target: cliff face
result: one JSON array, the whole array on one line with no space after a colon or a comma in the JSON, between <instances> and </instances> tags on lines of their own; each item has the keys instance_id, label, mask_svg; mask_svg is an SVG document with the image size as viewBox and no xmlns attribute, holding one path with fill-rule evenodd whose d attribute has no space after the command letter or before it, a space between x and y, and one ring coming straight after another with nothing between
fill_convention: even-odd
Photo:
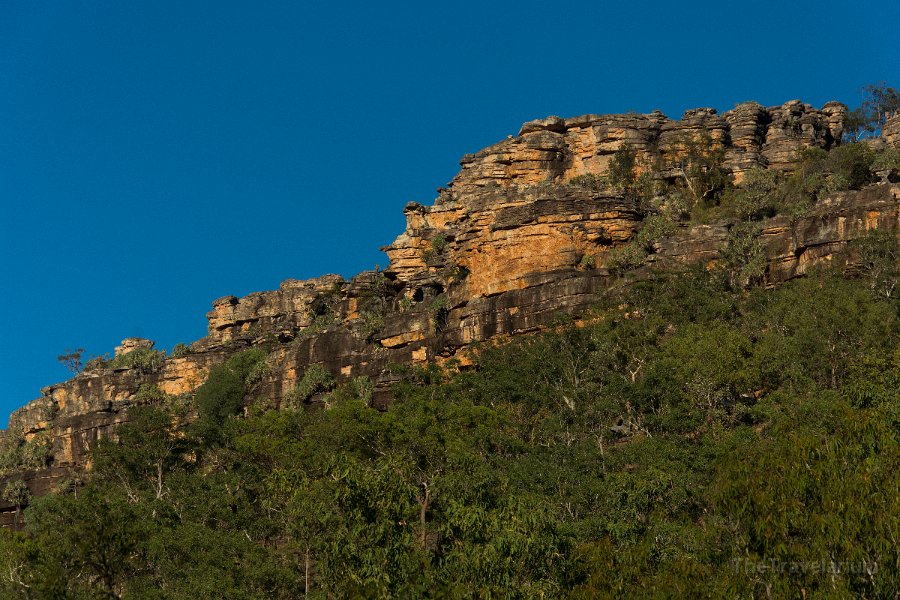
<instances>
[{"instance_id":1,"label":"cliff face","mask_svg":"<svg viewBox=\"0 0 900 600\"><path fill-rule=\"evenodd\" d=\"M492 184L507 187L538 184L548 179L566 181L584 173L606 173L613 154L624 143L637 151L639 160L644 164L661 162L670 168L686 140L696 139L701 134L708 135L711 142L725 151L725 166L735 174L737 179L748 169L759 167L787 170L794 166L798 158L798 150L809 147L829 148L842 138L845 105L832 101L819 110L798 101L792 101L769 109L751 101L721 115L713 109L703 108L686 111L680 121L671 120L661 113L614 115L588 115L567 119L552 117L524 123L517 137L508 139L462 159L462 169L450 186L461 194L477 193Z\"/></svg>"},{"instance_id":2,"label":"cliff face","mask_svg":"<svg viewBox=\"0 0 900 600\"><path fill-rule=\"evenodd\" d=\"M388 403L393 365L468 358L464 349L474 342L538 330L564 315L578 316L596 301L596 293L617 282L604 267L609 250L629 241L645 218L637 201L622 193L587 189L566 183L581 174L606 174L614 152L625 143L636 151L639 165L654 164L665 178L690 140L702 138L724 153L724 167L739 179L751 167L790 170L804 147L830 148L840 139L844 106L833 102L818 110L796 101L772 109L748 102L720 116L710 108L687 111L681 121L668 120L663 114L586 116L569 119L552 117L524 124L519 135L461 159L461 171L430 207L415 203L406 206L407 229L386 249L391 264L382 272L365 272L348 281L334 274L306 281L286 280L278 290L217 299L208 315L208 336L191 344L191 352L153 368L96 369L42 390L39 398L13 413L3 441L7 446L42 437L49 439L50 467L23 473L32 493L41 494L89 464L89 448L128 418L128 408L153 400L139 391L152 385L169 395L190 394L203 382L210 368L242 348L261 345L267 349L268 373L250 394L277 406L313 363L321 364L341 381L364 374L376 382L375 406ZM833 194L800 220L778 216L764 222L759 239L768 259L766 282L773 285L799 275L872 229L900 230L900 184L880 184L859 191ZM677 227L675 233L659 241L645 267L677 268L690 263L710 264L719 259L727 243L729 223ZM0 524L11 524L15 506L0 503ZM896 118L883 133L889 143L899 144ZM116 353L136 352L145 343L131 340Z\"/></svg>"}]
</instances>

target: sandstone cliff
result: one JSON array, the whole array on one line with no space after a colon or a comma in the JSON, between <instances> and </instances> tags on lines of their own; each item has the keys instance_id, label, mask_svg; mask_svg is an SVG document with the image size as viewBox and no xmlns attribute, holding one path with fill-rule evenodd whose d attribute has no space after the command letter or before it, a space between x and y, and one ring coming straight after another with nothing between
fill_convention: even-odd
<instances>
[{"instance_id":1,"label":"sandstone cliff","mask_svg":"<svg viewBox=\"0 0 900 600\"><path fill-rule=\"evenodd\" d=\"M636 151L639 169L654 165L659 178L676 178L672 170L687 141L702 138L724 153L724 167L738 179L751 168L792 170L802 148L828 148L840 142L844 105L830 102L818 110L795 100L771 109L749 102L719 116L712 108L687 111L681 120L671 120L658 112L647 115L590 115L569 119L553 117L525 123L518 135L462 159L460 172L430 207L413 202L406 206L407 229L386 249L391 264L382 272L364 272L349 280L332 274L306 281L286 280L278 290L217 299L208 315L208 336L191 344L190 351L150 369L127 366L97 368L41 390L41 397L13 413L2 441L8 448L38 438L49 446L48 467L23 473L31 492L41 495L89 464L89 448L127 418L129 408L154 398L140 392L151 386L169 395L190 395L204 380L209 369L243 347L266 347L268 372L250 394L277 407L311 364L321 364L340 380L365 375L376 383L375 406L386 404L396 365L466 358L465 348L474 342L541 329L563 314L577 316L595 303L597 293L621 280L611 275L604 262L609 250L627 243L642 226L645 210L637 200L622 192L595 190L568 183L578 175L606 173L615 151L625 144ZM883 183L858 191L833 194L800 219L780 216L764 221L759 238L767 258L766 284L773 285L799 275L813 265L826 260L871 229L900 230L900 184ZM717 262L726 244L730 222L716 222L705 225L683 224L657 244L643 269ZM147 342L127 339L116 355L147 349ZM900 144L895 118L883 132L887 143ZM11 522L15 506L0 503L0 524Z\"/></svg>"}]
</instances>

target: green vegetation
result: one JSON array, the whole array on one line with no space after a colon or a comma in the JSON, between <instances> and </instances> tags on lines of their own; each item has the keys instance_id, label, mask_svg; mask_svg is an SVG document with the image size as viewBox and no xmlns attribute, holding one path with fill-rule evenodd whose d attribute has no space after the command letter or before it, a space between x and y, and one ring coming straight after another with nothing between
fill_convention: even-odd
<instances>
[{"instance_id":1,"label":"green vegetation","mask_svg":"<svg viewBox=\"0 0 900 600\"><path fill-rule=\"evenodd\" d=\"M637 159L635 151L628 144L624 144L614 152L609 168L608 177L609 184L614 188L618 188L627 189L635 185L637 181L636 175Z\"/></svg>"},{"instance_id":2,"label":"green vegetation","mask_svg":"<svg viewBox=\"0 0 900 600\"><path fill-rule=\"evenodd\" d=\"M170 355L173 358L180 358L186 356L191 353L190 347L184 343L177 343L173 348Z\"/></svg>"},{"instance_id":3,"label":"green vegetation","mask_svg":"<svg viewBox=\"0 0 900 600\"><path fill-rule=\"evenodd\" d=\"M802 152L797 169L789 174L763 169L754 169L747 172L739 185L723 187L713 201L696 203L691 213L692 220L703 222L718 220L743 221L757 221L782 213L796 219L805 216L814 204L834 192L856 190L877 181L876 171L900 168L900 156L895 148L874 149L866 143L848 143L827 151L813 147ZM663 193L671 196L672 191Z\"/></svg>"},{"instance_id":4,"label":"green vegetation","mask_svg":"<svg viewBox=\"0 0 900 600\"><path fill-rule=\"evenodd\" d=\"M15 474L23 471L40 469L46 467L51 456L50 437L45 433L39 433L27 441L21 437L11 437L3 439L0 449L0 476Z\"/></svg>"},{"instance_id":5,"label":"green vegetation","mask_svg":"<svg viewBox=\"0 0 900 600\"><path fill-rule=\"evenodd\" d=\"M880 171L887 171L900 172L900 149L892 147L887 147L876 155L871 166L871 170L876 173Z\"/></svg>"},{"instance_id":6,"label":"green vegetation","mask_svg":"<svg viewBox=\"0 0 900 600\"><path fill-rule=\"evenodd\" d=\"M223 364L213 367L203 385L198 388L195 398L198 417L198 428L207 440L217 440L222 433L222 429L227 419L239 413L243 407L245 396L249 388L261 378L265 363L265 353L259 349L247 349L233 356Z\"/></svg>"},{"instance_id":7,"label":"green vegetation","mask_svg":"<svg viewBox=\"0 0 900 600\"><path fill-rule=\"evenodd\" d=\"M429 309L432 317L432 324L436 332L443 331L447 324L449 313L449 303L448 299L444 294L433 299L429 305Z\"/></svg>"},{"instance_id":8,"label":"green vegetation","mask_svg":"<svg viewBox=\"0 0 900 600\"><path fill-rule=\"evenodd\" d=\"M384 325L384 311L383 310L364 310L360 311L358 321L358 330L361 337L368 341L372 341L375 335L383 329Z\"/></svg>"},{"instance_id":9,"label":"green vegetation","mask_svg":"<svg viewBox=\"0 0 900 600\"><path fill-rule=\"evenodd\" d=\"M338 317L332 312L322 314L314 315L309 325L301 330L295 339L300 340L311 337L318 334L339 323Z\"/></svg>"},{"instance_id":10,"label":"green vegetation","mask_svg":"<svg viewBox=\"0 0 900 600\"><path fill-rule=\"evenodd\" d=\"M371 409L372 381L362 377L339 386L323 367L310 366L297 386L297 399L328 392L328 409L240 410L264 355L258 350L245 351L213 370L195 398L199 419L188 425L159 408L137 408L135 421L121 427L117 443L103 442L94 453L95 467L78 490L35 499L23 514L27 533L0 532L0 593L6 598L117 596L122 598L471 597L823 597L892 597L900 587L900 510L900 325L894 287L900 273L894 236L872 236L852 249L852 267L821 271L772 291L734 291L728 270L662 275L599 298L593 321L480 349L474 370L445 372L435 367L397 370L396 400L385 413Z\"/></svg>"},{"instance_id":11,"label":"green vegetation","mask_svg":"<svg viewBox=\"0 0 900 600\"><path fill-rule=\"evenodd\" d=\"M449 242L446 236L442 234L438 234L431 240L430 245L432 250L437 254L441 254L447 249Z\"/></svg>"},{"instance_id":12,"label":"green vegetation","mask_svg":"<svg viewBox=\"0 0 900 600\"><path fill-rule=\"evenodd\" d=\"M861 105L847 114L844 123L846 141L855 142L878 135L888 116L895 113L900 112L900 92L888 86L884 81L879 84L871 84L863 88L864 99Z\"/></svg>"},{"instance_id":13,"label":"green vegetation","mask_svg":"<svg viewBox=\"0 0 900 600\"><path fill-rule=\"evenodd\" d=\"M82 371L82 357L85 350L81 347L76 349L66 349L64 354L58 356L57 360L71 372L76 375Z\"/></svg>"},{"instance_id":14,"label":"green vegetation","mask_svg":"<svg viewBox=\"0 0 900 600\"><path fill-rule=\"evenodd\" d=\"M654 274L603 294L578 326L563 319L547 332L474 348L471 365L388 366L395 400L386 411L372 409L375 384L366 376L340 382L321 364L310 365L276 412L270 398L258 398L268 367L262 349L243 350L212 370L187 407L149 384L137 390L130 421L96 446L84 481L60 483L59 491L32 500L22 478L12 477L0 492L26 530L0 530L0 598L443 598L896 597L900 590L900 252L895 234L876 232L850 245L846 256L774 290L761 290L766 263L759 238L762 219L781 213L799 219L828 194L875 183L875 171L898 169L898 153L858 143L804 152L795 173L753 170L734 186L708 134L687 140L664 181L661 172L637 177L635 153L625 145L613 156L609 177L575 177L572 186L625 189L648 215L631 241L611 253L607 264L614 273L642 266L660 241L686 220L722 220L729 228L728 245L717 268ZM48 435L2 438L0 476L48 466L51 455ZM393 284L378 272L361 290L357 332L371 340L382 327ZM162 366L166 353L144 349L113 359L93 358L83 368L129 368L152 374ZM857 138L878 130L897 92L879 88L858 114ZM313 301L309 335L335 323L339 286ZM422 301L436 333L445 329L450 308L446 292ZM427 261L446 253L448 239L433 237ZM80 349L59 357L80 371ZM594 256L583 256L579 268L594 269ZM408 311L416 302L404 297L397 306Z\"/></svg>"},{"instance_id":15,"label":"green vegetation","mask_svg":"<svg viewBox=\"0 0 900 600\"><path fill-rule=\"evenodd\" d=\"M636 152L628 144L623 144L613 153L607 175L602 176L591 173L584 174L573 177L568 184L592 190L597 191L608 189L631 191L638 187L638 178L636 174L636 169L638 164Z\"/></svg>"},{"instance_id":16,"label":"green vegetation","mask_svg":"<svg viewBox=\"0 0 900 600\"><path fill-rule=\"evenodd\" d=\"M21 514L21 508L26 505L31 496L30 490L22 479L14 479L7 482L2 492L2 499L15 505L16 509L14 524L18 525Z\"/></svg>"},{"instance_id":17,"label":"green vegetation","mask_svg":"<svg viewBox=\"0 0 900 600\"><path fill-rule=\"evenodd\" d=\"M577 265L579 269L584 270L590 270L596 268L596 260L594 256L590 254L583 254L580 259Z\"/></svg>"},{"instance_id":18,"label":"green vegetation","mask_svg":"<svg viewBox=\"0 0 900 600\"><path fill-rule=\"evenodd\" d=\"M83 370L86 372L101 370L107 368L111 360L108 353L100 356L93 356L84 363Z\"/></svg>"},{"instance_id":19,"label":"green vegetation","mask_svg":"<svg viewBox=\"0 0 900 600\"><path fill-rule=\"evenodd\" d=\"M295 388L285 400L285 406L292 408L297 408L303 403L307 402L318 394L330 391L335 387L335 381L333 375L320 364L312 364L306 370L303 376L297 384Z\"/></svg>"},{"instance_id":20,"label":"green vegetation","mask_svg":"<svg viewBox=\"0 0 900 600\"><path fill-rule=\"evenodd\" d=\"M130 352L118 356L108 363L107 368L118 369L136 369L146 374L154 373L158 371L163 367L166 358L166 354L164 350L158 351L151 348L139 348Z\"/></svg>"},{"instance_id":21,"label":"green vegetation","mask_svg":"<svg viewBox=\"0 0 900 600\"><path fill-rule=\"evenodd\" d=\"M763 281L767 265L767 257L759 240L761 228L756 222L742 221L735 224L729 231L728 243L723 253L724 264L731 287L737 289L760 285Z\"/></svg>"},{"instance_id":22,"label":"green vegetation","mask_svg":"<svg viewBox=\"0 0 900 600\"><path fill-rule=\"evenodd\" d=\"M568 184L596 191L602 190L606 188L606 180L600 176L592 173L586 173L573 177Z\"/></svg>"},{"instance_id":23,"label":"green vegetation","mask_svg":"<svg viewBox=\"0 0 900 600\"><path fill-rule=\"evenodd\" d=\"M731 184L731 177L723 167L725 155L724 147L714 142L710 133L704 128L698 136L684 136L679 143L679 152L673 161L672 168L679 177L682 184L671 191L672 199L676 213L689 214L697 207L707 207L717 205L721 195Z\"/></svg>"},{"instance_id":24,"label":"green vegetation","mask_svg":"<svg viewBox=\"0 0 900 600\"><path fill-rule=\"evenodd\" d=\"M429 246L423 254L423 261L426 263L430 263L438 261L444 257L449 245L449 240L445 234L438 233L430 241Z\"/></svg>"},{"instance_id":25,"label":"green vegetation","mask_svg":"<svg viewBox=\"0 0 900 600\"><path fill-rule=\"evenodd\" d=\"M645 219L640 230L635 234L627 244L613 249L609 253L607 259L608 268L613 272L622 272L640 266L648 255L654 250L654 245L663 238L673 233L678 226L665 214L657 213L649 216Z\"/></svg>"},{"instance_id":26,"label":"green vegetation","mask_svg":"<svg viewBox=\"0 0 900 600\"><path fill-rule=\"evenodd\" d=\"M166 401L169 397L154 384L142 384L134 395L133 399L135 403L139 405L146 404L155 404Z\"/></svg>"}]
</instances>

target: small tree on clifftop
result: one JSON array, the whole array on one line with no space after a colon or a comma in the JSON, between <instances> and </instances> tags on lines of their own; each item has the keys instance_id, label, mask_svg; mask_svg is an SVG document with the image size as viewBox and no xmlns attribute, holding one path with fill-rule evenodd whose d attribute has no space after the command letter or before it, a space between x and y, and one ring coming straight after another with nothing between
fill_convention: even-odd
<instances>
[{"instance_id":1,"label":"small tree on clifftop","mask_svg":"<svg viewBox=\"0 0 900 600\"><path fill-rule=\"evenodd\" d=\"M85 350L82 348L78 348L74 350L66 349L64 354L57 357L58 361L61 363L74 374L77 375L82 369L82 356Z\"/></svg>"},{"instance_id":2,"label":"small tree on clifftop","mask_svg":"<svg viewBox=\"0 0 900 600\"><path fill-rule=\"evenodd\" d=\"M863 139L878 136L888 117L900 110L900 92L888 86L882 81L879 85L871 84L863 88L864 99L861 105L845 115L844 125L845 131L844 135L845 141L857 142Z\"/></svg>"}]
</instances>

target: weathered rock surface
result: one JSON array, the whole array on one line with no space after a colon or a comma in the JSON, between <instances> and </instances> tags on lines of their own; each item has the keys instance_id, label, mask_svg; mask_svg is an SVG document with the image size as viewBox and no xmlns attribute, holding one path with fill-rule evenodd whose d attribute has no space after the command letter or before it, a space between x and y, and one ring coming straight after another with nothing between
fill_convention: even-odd
<instances>
[{"instance_id":1,"label":"weathered rock surface","mask_svg":"<svg viewBox=\"0 0 900 600\"><path fill-rule=\"evenodd\" d=\"M900 148L900 111L886 121L886 123L882 131L882 137L887 143L899 148Z\"/></svg>"},{"instance_id":2,"label":"weathered rock surface","mask_svg":"<svg viewBox=\"0 0 900 600\"><path fill-rule=\"evenodd\" d=\"M138 350L149 350L153 348L156 343L151 340L140 338L128 338L122 341L121 345L116 347L114 351L114 356L117 358Z\"/></svg>"},{"instance_id":3,"label":"weathered rock surface","mask_svg":"<svg viewBox=\"0 0 900 600\"><path fill-rule=\"evenodd\" d=\"M407 228L386 250L391 264L382 272L365 272L349 280L332 274L306 281L286 280L278 290L217 299L208 315L208 336L191 344L188 355L167 359L159 370L147 373L139 368L99 369L43 389L40 397L14 413L0 441L13 445L43 434L50 437L52 458L47 469L19 473L35 494L44 493L89 464L89 449L127 419L129 409L146 401L148 385L170 395L190 395L203 382L211 367L243 348L259 345L267 349L268 373L249 395L276 407L312 364L321 364L342 381L365 374L376 383L375 406L387 404L393 365L466 358L465 349L474 342L538 330L556 321L561 314L577 316L595 303L599 291L621 282L608 274L604 264L609 250L628 241L641 228L644 215L635 201L620 193L595 191L566 183L581 173L605 174L613 153L625 142L635 149L642 164L664 169L682 150L684 141L703 137L724 150L726 167L737 176L754 167L791 170L799 151L808 147L828 148L840 139L844 106L833 102L818 110L796 101L771 109L749 102L719 116L712 108L687 111L679 122L657 112L646 115L590 115L569 119L552 117L524 124L518 136L463 158L461 171L430 207L412 202L405 207ZM794 223L781 216L765 222L760 238L768 256L767 284L773 285L802 274L873 228L900 230L900 184L879 184L860 191L835 194ZM690 263L710 264L719 260L728 240L728 223L679 227L673 235L659 241L645 268L677 268ZM153 345L150 340L129 339L116 349L116 356ZM0 524L14 523L15 507L0 504ZM885 139L894 141L900 119L885 126Z\"/></svg>"},{"instance_id":4,"label":"weathered rock surface","mask_svg":"<svg viewBox=\"0 0 900 600\"><path fill-rule=\"evenodd\" d=\"M525 123L516 137L505 140L460 160L462 169L450 184L450 189L460 195L476 193L493 185L510 187L534 185L546 181L566 181L586 173L605 174L616 150L625 144L636 151L640 163L646 166L665 166L683 151L684 141L706 135L725 152L725 165L739 180L742 173L754 167L789 169L795 165L801 150L811 147L829 148L841 139L843 117L847 109L842 103L830 102L820 110L798 101L791 101L781 106L765 108L755 103L744 103L720 116L715 109L705 108L686 111L680 121L670 119L658 111L649 114L589 115L567 119L550 117Z\"/></svg>"}]
</instances>

